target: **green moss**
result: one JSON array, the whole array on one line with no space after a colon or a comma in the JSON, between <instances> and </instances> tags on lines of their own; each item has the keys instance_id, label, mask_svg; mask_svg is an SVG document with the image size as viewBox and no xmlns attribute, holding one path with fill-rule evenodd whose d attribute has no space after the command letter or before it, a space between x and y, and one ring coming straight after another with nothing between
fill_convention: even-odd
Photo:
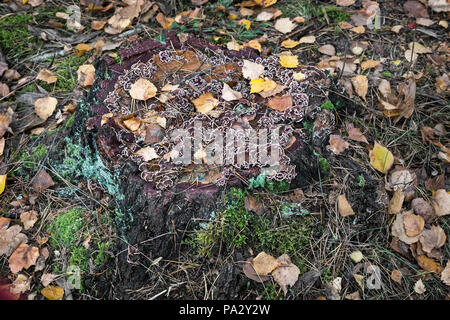
<instances>
[{"instance_id":1,"label":"green moss","mask_svg":"<svg viewBox=\"0 0 450 320\"><path fill-rule=\"evenodd\" d=\"M327 101L320 106L322 110L323 109L326 109L332 111L334 111L335 106L334 105L331 101L327 100L329 101Z\"/></svg>"},{"instance_id":2,"label":"green moss","mask_svg":"<svg viewBox=\"0 0 450 320\"><path fill-rule=\"evenodd\" d=\"M53 85L46 84L44 81L40 81L40 85L46 90L50 92L54 91L59 92L71 92L77 85L77 71L80 66L85 63L89 56L88 54L83 55L85 56L79 57L73 55L66 57L56 63L55 73L56 73L58 78L55 84Z\"/></svg>"},{"instance_id":3,"label":"green moss","mask_svg":"<svg viewBox=\"0 0 450 320\"><path fill-rule=\"evenodd\" d=\"M77 266L83 271L88 271L89 269L89 260L90 256L89 252L85 247L81 246L77 246L72 249L69 261L69 265L73 265Z\"/></svg>"},{"instance_id":4,"label":"green moss","mask_svg":"<svg viewBox=\"0 0 450 320\"><path fill-rule=\"evenodd\" d=\"M26 26L33 22L33 16L29 14L20 13L15 15L5 16L0 19L0 46L2 49L4 54L11 59L19 59L29 54L34 50L39 39L31 35Z\"/></svg>"},{"instance_id":5,"label":"green moss","mask_svg":"<svg viewBox=\"0 0 450 320\"><path fill-rule=\"evenodd\" d=\"M98 248L96 257L94 261L94 265L97 266L105 264L108 260L110 256L107 251L108 250L110 245L109 242L102 242L98 243Z\"/></svg>"},{"instance_id":6,"label":"green moss","mask_svg":"<svg viewBox=\"0 0 450 320\"><path fill-rule=\"evenodd\" d=\"M76 241L80 238L80 233L84 226L85 228L85 223L82 217L82 211L79 209L71 209L65 213L58 215L58 217L49 224L48 230L50 233L50 244L54 247L62 248L66 248L70 250L74 249Z\"/></svg>"},{"instance_id":7,"label":"green moss","mask_svg":"<svg viewBox=\"0 0 450 320\"><path fill-rule=\"evenodd\" d=\"M37 166L43 158L47 155L48 151L47 147L43 144L39 144L30 150L24 151L18 155L17 161L21 164L17 169L13 171L13 175L20 175L24 176L30 173L34 173L37 168Z\"/></svg>"}]
</instances>

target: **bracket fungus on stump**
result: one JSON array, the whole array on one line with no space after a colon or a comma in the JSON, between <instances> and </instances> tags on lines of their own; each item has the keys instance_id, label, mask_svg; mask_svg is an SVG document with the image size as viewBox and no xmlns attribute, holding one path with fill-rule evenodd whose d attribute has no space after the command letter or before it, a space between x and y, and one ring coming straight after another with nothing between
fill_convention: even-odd
<instances>
[{"instance_id":1,"label":"bracket fungus on stump","mask_svg":"<svg viewBox=\"0 0 450 320\"><path fill-rule=\"evenodd\" d=\"M124 234L127 244L122 244L124 253L119 256L119 266L123 278L122 285L125 289L137 286L148 276L137 263L141 252L149 258L177 256L182 233L193 217L207 218L217 205L225 187L238 184L262 173L269 179L289 182L294 186L305 186L318 172L317 164L311 145L321 143L328 133L333 116L328 110L321 110L320 105L326 101L328 81L325 73L314 67L283 68L279 56L260 57L255 50L248 48L236 51L213 45L204 40L191 36L182 43L174 33L169 33L165 42L147 39L137 41L119 51L120 63L107 56L97 64L97 79L88 97L90 116L85 126L94 139L103 160L108 167L121 169L121 189L125 197L120 203L122 212L130 213L132 217ZM244 132L265 132L269 134L265 144L268 154L277 154L279 161L275 167L257 156L262 143ZM305 133L304 121L314 122L313 142ZM229 129L235 129L235 140L226 139ZM217 148L217 136L224 138L223 150ZM270 133L278 132L278 143L273 143ZM232 158L227 160L227 150L234 150ZM187 144L191 149L179 149Z\"/></svg>"}]
</instances>

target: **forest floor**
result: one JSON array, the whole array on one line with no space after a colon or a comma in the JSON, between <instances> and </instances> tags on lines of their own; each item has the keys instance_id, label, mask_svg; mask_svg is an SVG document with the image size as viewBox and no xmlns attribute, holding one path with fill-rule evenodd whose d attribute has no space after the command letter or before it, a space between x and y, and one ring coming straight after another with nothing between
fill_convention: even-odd
<instances>
[{"instance_id":1,"label":"forest floor","mask_svg":"<svg viewBox=\"0 0 450 320\"><path fill-rule=\"evenodd\" d=\"M395 1L338 0L334 1L295 0L235 1L231 0L113 1L92 0L76 1L5 0L0 3L0 298L11 299L268 299L412 299L417 300L450 299L450 131L448 17L450 11L447 0ZM274 55L298 55L300 65L311 65L327 71L331 82L326 102L320 107L334 114L335 122L323 146L314 148L314 159L319 167L317 177L302 189L258 180L238 188L227 188L223 201L209 221L193 221L183 235L176 258L150 257L142 267L148 279L125 290L119 285L118 243L124 241L117 226L117 200L114 193L98 180L110 177L98 161L84 167L83 146L71 143L73 127L85 126L76 122L80 107L79 102L90 89L97 60L107 55L120 63L119 49L143 37L164 41L168 31L175 31L180 38L190 33L236 51L250 46L263 57ZM285 253L294 266L281 271L291 281L275 276L276 268L268 265ZM268 274L266 281L255 279L256 264L250 258L258 260ZM305 135L314 135L313 123L304 122Z\"/></svg>"}]
</instances>

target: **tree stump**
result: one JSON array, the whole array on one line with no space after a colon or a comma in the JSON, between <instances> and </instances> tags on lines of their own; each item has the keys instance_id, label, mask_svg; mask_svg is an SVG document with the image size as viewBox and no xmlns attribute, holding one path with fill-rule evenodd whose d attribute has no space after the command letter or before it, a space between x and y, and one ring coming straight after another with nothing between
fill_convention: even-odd
<instances>
[{"instance_id":1,"label":"tree stump","mask_svg":"<svg viewBox=\"0 0 450 320\"><path fill-rule=\"evenodd\" d=\"M139 40L120 50L116 59L106 56L96 64L96 80L84 103L89 109L89 118L85 120L85 142L97 150L106 166L112 170L119 170L121 196L117 195L119 211L123 214L117 226L122 239L118 245L118 265L119 271L117 287L122 291L139 288L149 281L149 274L145 272L152 259L159 257L177 259L185 230L195 227L192 218L209 219L211 213L221 202L224 190L230 186L244 186L250 179L264 173L268 179L290 182L292 187L306 187L319 173L317 158L313 153L314 145L321 146L334 121L333 114L319 107L327 100L328 79L324 71L307 66L288 68L280 66L280 56L260 57L257 51L248 47L238 51L228 50L192 36L181 42L174 33L168 33L165 42L147 39ZM276 130L279 134L279 146L269 146L270 151L275 150L279 156L279 164L276 169L266 170L268 166L257 159L251 160L253 149L247 147L248 137L240 137L232 142L233 148L243 146L243 162L219 164L206 157L204 149L192 150L190 163L181 163L174 160L181 155L176 145L186 141L186 136L172 134L179 128L186 134L194 134L194 123L201 123L203 128L222 133L229 129L265 129L269 132ZM313 134L304 129L304 122L314 123ZM199 139L206 145L212 139L204 133ZM255 89L254 85L263 83L263 90ZM212 154L217 157L221 153L216 150ZM184 149L182 155L188 155Z\"/></svg>"}]
</instances>

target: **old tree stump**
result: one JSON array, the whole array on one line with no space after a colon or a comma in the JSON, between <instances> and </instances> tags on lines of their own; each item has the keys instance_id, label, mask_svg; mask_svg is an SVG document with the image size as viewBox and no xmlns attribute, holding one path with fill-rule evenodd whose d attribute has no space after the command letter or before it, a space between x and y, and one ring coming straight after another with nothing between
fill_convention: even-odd
<instances>
[{"instance_id":1,"label":"old tree stump","mask_svg":"<svg viewBox=\"0 0 450 320\"><path fill-rule=\"evenodd\" d=\"M328 79L324 72L313 67L303 66L288 68L281 66L279 56L260 57L256 50L247 47L239 51L228 50L192 36L182 42L173 34L169 34L164 42L148 39L140 40L119 51L119 59L106 57L96 65L96 82L82 104L88 112L83 121L85 127L83 132L84 142L97 152L108 169L119 172L120 194L114 194L121 217L116 217L118 232L123 240L119 242L117 287L123 292L141 287L150 281L146 268L156 258L176 259L180 252L180 242L185 236L184 231L195 227L193 218L209 219L211 213L221 202L225 189L231 186L244 186L249 179L265 172L267 178L290 183L292 188L307 186L319 173L317 158L313 153L314 146L321 146L334 120L332 113L319 107L326 101ZM250 160L253 150L246 144L249 138L239 137L231 145L240 147L245 160L240 163L212 163L206 159L205 148L211 140L205 132L199 139L204 143L199 150L192 150L192 163L180 163L173 160L181 153L173 154L176 144L187 139L199 122L204 129L211 129L224 133L228 128L279 131L279 149L269 148L279 152L280 157L278 169L267 174L265 162ZM314 124L312 135L303 127L306 121ZM184 135L172 135L178 129L183 129ZM255 88L258 83L262 88Z\"/></svg>"}]
</instances>

